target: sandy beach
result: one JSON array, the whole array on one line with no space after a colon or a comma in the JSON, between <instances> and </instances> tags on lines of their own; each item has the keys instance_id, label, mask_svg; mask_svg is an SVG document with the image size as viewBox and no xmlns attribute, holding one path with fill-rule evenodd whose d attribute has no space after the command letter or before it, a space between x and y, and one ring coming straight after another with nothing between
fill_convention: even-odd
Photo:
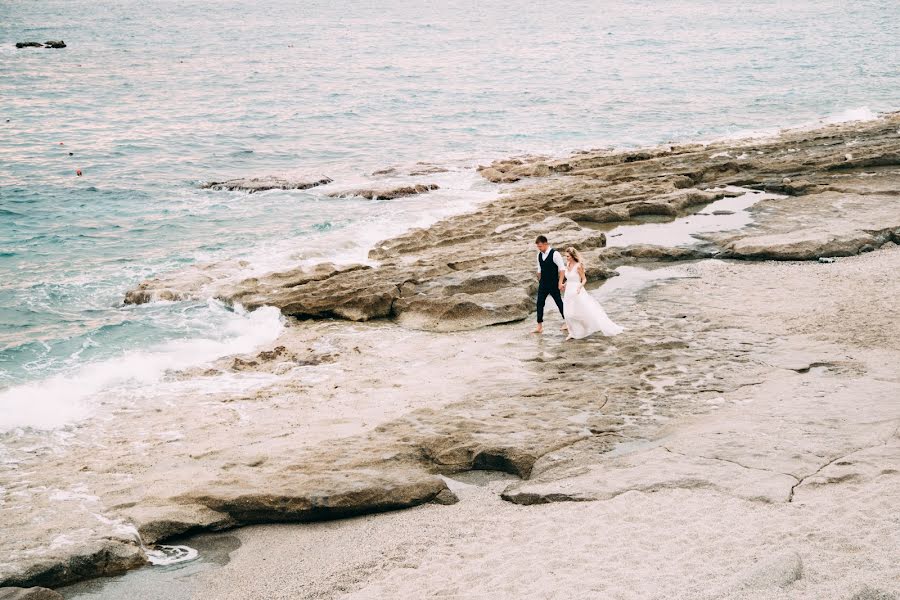
<instances>
[{"instance_id":1,"label":"sandy beach","mask_svg":"<svg viewBox=\"0 0 900 600\"><path fill-rule=\"evenodd\" d=\"M65 598L96 597L72 582L143 566L154 543L188 544L194 534L237 537L228 559L191 577L172 598L783 598L888 599L900 595L900 279L900 116L892 113L877 120L785 132L776 137L625 151L588 151L563 158L521 157L484 166L481 174L504 185L497 201L375 245L369 265L322 265L222 283L190 269L144 282L127 296L132 303L212 292L226 303L275 307L287 318L285 331L268 348L172 374L152 395L103 405L97 418L64 432L25 434L8 440L2 469L7 537L0 541L0 585L60 587ZM544 337L531 335L534 287L532 241L541 232L559 248L572 243L586 254L591 292L626 332L564 343L558 316L551 309ZM110 598L153 587L128 574L105 587ZM172 569L159 580L178 579Z\"/></svg>"}]
</instances>

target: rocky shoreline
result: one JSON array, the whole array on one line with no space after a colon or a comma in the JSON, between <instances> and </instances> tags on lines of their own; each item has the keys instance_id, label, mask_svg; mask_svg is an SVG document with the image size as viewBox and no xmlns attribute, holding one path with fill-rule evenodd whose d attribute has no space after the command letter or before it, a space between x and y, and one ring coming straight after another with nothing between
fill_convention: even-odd
<instances>
[{"instance_id":1,"label":"rocky shoreline","mask_svg":"<svg viewBox=\"0 0 900 600\"><path fill-rule=\"evenodd\" d=\"M669 146L639 151L586 151L561 160L536 157L500 161L480 170L485 177L512 185L499 199L477 210L380 243L370 253L373 264L300 269L212 287L219 298L251 308L269 304L298 319L271 351L221 361L203 372L173 374L175 378L254 376L264 383L252 389L193 399L188 393L159 404L110 407L106 420L74 428L61 450L39 434L5 441L14 460L3 467L4 486L13 492L0 551L0 586L54 586L144 565L145 546L188 533L265 522L310 522L455 500L445 477L473 470L503 471L521 478L501 491L508 504L541 505L572 501L598 503L631 492L700 488L751 503L791 504L825 484L893 477L900 415L889 399L896 390L896 305L859 303L858 325L880 327L877 336L823 339L823 325L808 315L823 268L818 259L882 252L846 260L872 260L884 293L898 291L886 277L896 263L900 224L900 112L872 121L785 132L777 138ZM635 265L657 270L660 282L635 293L608 292L611 315L621 314L629 330L619 338L564 346L527 337L516 327L486 327L524 320L532 313L532 239L546 233L557 247L574 244L586 254L591 281L606 280ZM734 193L730 185L788 196L761 200L749 208L755 221L744 229L707 233L694 245L611 245L603 227L646 217L675 218ZM210 285L182 273L149 280L127 294L126 303L189 297ZM784 292L798 295L800 305L784 303L775 280L769 293L760 286L782 270L778 263L745 263L758 260L803 261L796 290L783 278ZM797 455L792 459L759 446L751 433L762 427ZM844 428L827 420L846 418L848 385L861 411L859 420ZM868 449L883 455L858 470L838 459ZM793 411L753 395L759 391L802 399ZM777 426L787 421L804 432L805 447ZM801 375L821 370L828 376L811 390ZM737 425L717 439L722 414ZM820 407L828 399L822 422L809 416ZM743 405L752 399L761 412L748 415ZM747 297L747 315L732 309ZM767 306L771 326L757 323ZM40 468L40 482L24 476Z\"/></svg>"},{"instance_id":2,"label":"rocky shoreline","mask_svg":"<svg viewBox=\"0 0 900 600\"><path fill-rule=\"evenodd\" d=\"M713 257L758 260L805 260L859 254L900 238L900 225L892 204L884 199L896 195L896 168L900 161L897 130L900 117L895 114L863 124L835 125L816 130L787 131L776 139L677 145L638 151L588 151L563 159L525 158L497 162L481 170L488 178L499 172L512 181L532 180L475 212L446 219L425 230L414 230L371 249L370 258L378 265L320 266L313 269L275 273L214 289L215 296L250 308L273 304L286 315L301 318L340 318L355 321L388 318L411 328L446 331L463 330L525 319L530 312L535 282L523 256L536 234L546 233L558 248L574 244L593 266L587 276L592 281L612 276L614 267L645 262L688 260ZM766 201L754 210L760 223L746 230L704 237L707 244L692 248L643 245L612 249L595 225L627 222L646 215L672 218L726 196L725 186L738 186L792 196L793 202ZM192 296L207 280L185 281L182 273L146 281L126 295L126 304Z\"/></svg>"}]
</instances>

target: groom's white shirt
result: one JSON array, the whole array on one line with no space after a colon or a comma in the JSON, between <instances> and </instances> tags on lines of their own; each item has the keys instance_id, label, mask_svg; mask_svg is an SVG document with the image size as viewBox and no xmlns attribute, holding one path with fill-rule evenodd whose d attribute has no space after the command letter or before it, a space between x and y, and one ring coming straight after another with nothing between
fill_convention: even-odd
<instances>
[{"instance_id":1,"label":"groom's white shirt","mask_svg":"<svg viewBox=\"0 0 900 600\"><path fill-rule=\"evenodd\" d=\"M566 266L564 260L558 251L554 253L553 261L557 266L559 271L566 271ZM536 262L537 272L540 273L541 269L540 264L540 260L546 260L548 254L553 248L549 246L547 251L539 253L540 255L540 259L536 258Z\"/></svg>"}]
</instances>

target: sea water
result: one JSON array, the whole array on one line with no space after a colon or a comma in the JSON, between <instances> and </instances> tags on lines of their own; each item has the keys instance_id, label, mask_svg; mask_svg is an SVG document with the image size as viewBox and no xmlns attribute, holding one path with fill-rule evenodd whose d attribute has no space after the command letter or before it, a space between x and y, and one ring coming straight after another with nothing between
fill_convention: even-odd
<instances>
[{"instance_id":1,"label":"sea water","mask_svg":"<svg viewBox=\"0 0 900 600\"><path fill-rule=\"evenodd\" d=\"M899 107L898 52L900 6L893 0L847 2L702 0L612 2L563 0L514 3L487 0L438 3L403 1L158 1L11 0L0 3L0 430L59 427L91 415L92 399L151 387L173 369L196 365L274 341L284 324L274 308L249 312L209 299L124 306L124 292L146 278L204 262L233 264L241 276L325 260L344 262L366 260L367 249L379 240L487 201L497 191L471 170L477 163L517 153L559 154L587 147L628 147L742 135L789 125L868 118ZM372 171L421 161L441 166L448 172L415 179L440 184L439 192L390 202L325 197L336 186L406 182L411 178L373 179ZM281 173L327 175L336 181L326 188L251 194L200 189L202 182L231 177ZM14 42L64 39L66 49L15 49Z\"/></svg>"}]
</instances>

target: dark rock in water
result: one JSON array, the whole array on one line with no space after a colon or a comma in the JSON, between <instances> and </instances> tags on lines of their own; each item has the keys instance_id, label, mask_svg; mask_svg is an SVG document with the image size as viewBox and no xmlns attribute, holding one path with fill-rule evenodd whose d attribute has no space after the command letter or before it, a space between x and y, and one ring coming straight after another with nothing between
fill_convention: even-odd
<instances>
[{"instance_id":1,"label":"dark rock in water","mask_svg":"<svg viewBox=\"0 0 900 600\"><path fill-rule=\"evenodd\" d=\"M327 177L296 179L291 179L275 177L263 177L259 178L240 178L217 182L204 183L201 187L207 189L235 191L244 191L251 193L275 189L290 190L303 190L330 183L332 179Z\"/></svg>"},{"instance_id":2,"label":"dark rock in water","mask_svg":"<svg viewBox=\"0 0 900 600\"><path fill-rule=\"evenodd\" d=\"M393 167L388 167L378 170L374 171L370 174L373 176L393 175L397 173L397 168Z\"/></svg>"},{"instance_id":3,"label":"dark rock in water","mask_svg":"<svg viewBox=\"0 0 900 600\"><path fill-rule=\"evenodd\" d=\"M64 600L62 595L50 589L42 587L31 587L27 588L13 587L0 588L0 600Z\"/></svg>"},{"instance_id":4,"label":"dark rock in water","mask_svg":"<svg viewBox=\"0 0 900 600\"><path fill-rule=\"evenodd\" d=\"M422 176L448 172L448 169L430 163L418 162L412 169L404 173L409 176ZM378 177L383 176L398 175L402 174L401 169L397 167L388 167L371 172L371 175Z\"/></svg>"},{"instance_id":5,"label":"dark rock in water","mask_svg":"<svg viewBox=\"0 0 900 600\"><path fill-rule=\"evenodd\" d=\"M65 42L61 40L51 40L44 43L34 42L16 42L16 48L25 48L29 47L44 48L65 48L66 46Z\"/></svg>"},{"instance_id":6,"label":"dark rock in water","mask_svg":"<svg viewBox=\"0 0 900 600\"><path fill-rule=\"evenodd\" d=\"M440 166L425 162L418 162L416 167L408 173L411 176L417 176L434 174L448 172L448 169Z\"/></svg>"},{"instance_id":7,"label":"dark rock in water","mask_svg":"<svg viewBox=\"0 0 900 600\"><path fill-rule=\"evenodd\" d=\"M360 197L372 200L389 200L407 196L420 194L439 189L439 186L435 184L416 184L414 185L383 189L359 189L334 193L328 195L331 197L341 198L352 197Z\"/></svg>"}]
</instances>

